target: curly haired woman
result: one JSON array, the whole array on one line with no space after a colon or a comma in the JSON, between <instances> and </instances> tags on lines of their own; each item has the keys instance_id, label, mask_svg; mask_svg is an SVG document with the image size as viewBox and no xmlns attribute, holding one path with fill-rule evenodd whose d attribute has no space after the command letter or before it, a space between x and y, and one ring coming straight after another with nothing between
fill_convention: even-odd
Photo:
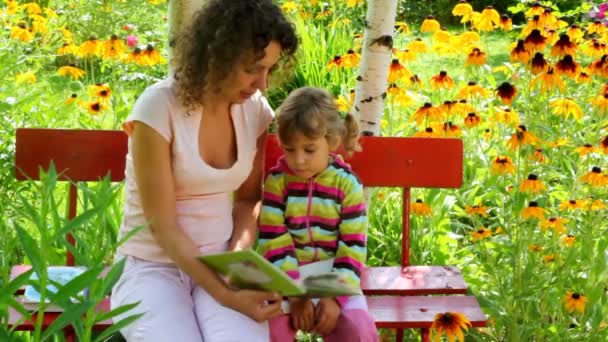
<instances>
[{"instance_id":1,"label":"curly haired woman","mask_svg":"<svg viewBox=\"0 0 608 342\"><path fill-rule=\"evenodd\" d=\"M210 0L194 17L192 24L177 38L173 61L174 75L149 87L141 94L123 127L130 137L127 159L124 214L120 231L121 239L138 227L143 226L117 250L117 259L126 258L125 270L112 292L112 308L139 301L134 310L125 314L143 313L142 317L121 331L128 341L269 341L267 320L280 314L279 295L267 292L233 289L195 257L201 254L252 247L256 237L256 224L261 196L262 156L266 132L274 113L261 93L267 88L269 73L281 63L292 58L299 44L293 28L272 0Z\"/></svg>"}]
</instances>

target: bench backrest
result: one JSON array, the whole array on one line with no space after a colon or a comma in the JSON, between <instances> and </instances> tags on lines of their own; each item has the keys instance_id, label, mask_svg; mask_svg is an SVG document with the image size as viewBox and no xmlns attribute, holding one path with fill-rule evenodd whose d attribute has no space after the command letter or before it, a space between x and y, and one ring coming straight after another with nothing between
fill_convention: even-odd
<instances>
[{"instance_id":1,"label":"bench backrest","mask_svg":"<svg viewBox=\"0 0 608 342\"><path fill-rule=\"evenodd\" d=\"M463 177L463 145L460 139L435 138L368 137L361 137L363 152L357 153L348 161L366 187L399 187L403 189L402 239L402 266L410 265L409 253L410 243L410 189L418 187L429 188L457 188L461 186ZM39 179L39 167L47 169L53 161L61 180L82 181L98 181L110 172L112 181L120 181L124 180L125 158L127 151L127 135L121 131L21 128L16 131L16 176L18 180ZM274 165L281 152L276 136L271 134L268 139L265 153L265 170ZM69 214L70 219L76 216L77 194L76 188L72 183L70 187ZM69 254L67 264L73 264L73 260Z\"/></svg>"}]
</instances>

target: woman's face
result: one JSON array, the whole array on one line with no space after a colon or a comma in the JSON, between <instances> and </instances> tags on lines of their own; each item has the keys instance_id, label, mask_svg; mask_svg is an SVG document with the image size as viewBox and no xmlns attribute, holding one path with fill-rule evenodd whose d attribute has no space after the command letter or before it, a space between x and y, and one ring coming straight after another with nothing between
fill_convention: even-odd
<instances>
[{"instance_id":1,"label":"woman's face","mask_svg":"<svg viewBox=\"0 0 608 342\"><path fill-rule=\"evenodd\" d=\"M265 91L268 85L268 77L271 70L278 63L282 49L280 44L276 41L271 41L268 46L264 49L265 54L263 58L255 61L251 58L244 58L244 63L239 63L233 72L226 80L220 92L232 103L242 103L258 91Z\"/></svg>"}]
</instances>

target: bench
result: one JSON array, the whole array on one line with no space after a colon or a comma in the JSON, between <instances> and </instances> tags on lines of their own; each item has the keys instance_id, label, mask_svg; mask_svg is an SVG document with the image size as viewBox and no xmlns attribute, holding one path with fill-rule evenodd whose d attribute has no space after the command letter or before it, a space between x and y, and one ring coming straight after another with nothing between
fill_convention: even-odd
<instances>
[{"instance_id":1,"label":"bench","mask_svg":"<svg viewBox=\"0 0 608 342\"><path fill-rule=\"evenodd\" d=\"M428 331L436 314L451 311L464 313L475 327L485 326L487 320L474 296L466 296L467 285L458 269L452 266L430 266L410 265L410 189L416 187L457 188L462 184L462 141L455 139L419 138L362 137L361 142L364 151L355 155L349 162L366 187L399 187L403 188L402 243L402 265L393 267L367 267L362 275L362 288L368 299L368 305L378 327L397 329L397 339L402 338L403 328L422 328L423 341L428 340ZM110 172L111 180L117 182L124 180L125 158L127 151L127 136L121 131L19 128L16 133L16 176L18 180L39 180L39 167L47 168L53 160L61 180L75 182L99 180ZM281 152L275 135L270 135L266 146L265 169L273 166ZM72 183L69 188L69 218L75 218L78 195L76 186ZM18 330L33 330L33 323L26 321L14 327ZM18 264L12 269L11 278L20 274L28 268ZM19 312L11 309L9 321L16 322L21 319ZM74 265L73 256L66 250L66 265ZM44 318L52 321L57 314L47 313ZM94 328L103 329L107 327L107 322L103 322Z\"/></svg>"}]
</instances>

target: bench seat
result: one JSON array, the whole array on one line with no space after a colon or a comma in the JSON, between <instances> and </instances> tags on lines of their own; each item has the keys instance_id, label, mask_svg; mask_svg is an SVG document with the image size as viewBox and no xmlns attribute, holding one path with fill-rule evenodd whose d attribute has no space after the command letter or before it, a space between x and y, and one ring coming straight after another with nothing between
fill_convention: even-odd
<instances>
[{"instance_id":1,"label":"bench seat","mask_svg":"<svg viewBox=\"0 0 608 342\"><path fill-rule=\"evenodd\" d=\"M451 266L405 266L407 267L396 266L380 267L368 267L361 273L361 286L364 294L369 295L405 295L409 296L414 295L441 294L466 294L468 287L457 267Z\"/></svg>"}]
</instances>

